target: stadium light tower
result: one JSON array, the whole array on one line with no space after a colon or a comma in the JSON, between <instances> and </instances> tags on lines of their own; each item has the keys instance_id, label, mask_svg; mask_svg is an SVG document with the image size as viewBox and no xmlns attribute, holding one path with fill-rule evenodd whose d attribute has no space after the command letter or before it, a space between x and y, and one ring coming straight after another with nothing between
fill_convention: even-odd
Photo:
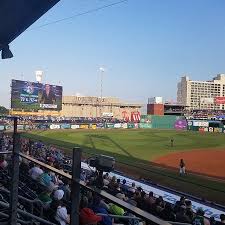
<instances>
[{"instance_id":1,"label":"stadium light tower","mask_svg":"<svg viewBox=\"0 0 225 225\"><path fill-rule=\"evenodd\" d=\"M35 71L36 79L37 82L40 83L41 83L43 76L43 71L37 70L39 71Z\"/></svg>"},{"instance_id":2,"label":"stadium light tower","mask_svg":"<svg viewBox=\"0 0 225 225\"><path fill-rule=\"evenodd\" d=\"M101 99L100 106L100 118L102 115L102 106L103 92L103 75L105 71L105 68L103 67L101 67L99 68L101 81L100 94L100 101Z\"/></svg>"}]
</instances>

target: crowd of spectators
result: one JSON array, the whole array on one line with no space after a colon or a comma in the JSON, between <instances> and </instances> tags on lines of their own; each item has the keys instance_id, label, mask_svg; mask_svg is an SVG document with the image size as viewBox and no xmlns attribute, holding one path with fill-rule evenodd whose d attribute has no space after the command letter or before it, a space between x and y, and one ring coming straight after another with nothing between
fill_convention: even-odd
<instances>
[{"instance_id":1,"label":"crowd of spectators","mask_svg":"<svg viewBox=\"0 0 225 225\"><path fill-rule=\"evenodd\" d=\"M223 224L225 221L225 215L221 215L221 222L217 222L212 218L209 220L204 217L204 212L200 207L195 213L193 209L191 201L182 196L178 202L174 205L167 202L160 196L155 196L153 192L146 193L141 187L137 187L135 183L127 184L127 180L121 180L114 176L111 177L110 174L97 171L86 170L82 170L80 179L90 186L94 186L111 194L119 199L150 213L164 220L184 223L208 225ZM51 221L63 225L70 224L71 200L71 188L70 181L52 172L21 158L20 161L20 171L21 177L28 187L36 193L44 208L44 217ZM97 194L93 192L81 190L80 211L79 216L81 225L99 224L103 225L122 224L136 225L145 223L138 219L131 213L127 211L122 207L103 199ZM24 154L27 154L57 169L62 170L69 172L68 166L71 160L59 149L53 146L47 146L39 141L35 142L25 139L21 140L21 149ZM1 140L0 151L7 151L12 149L12 138L6 135L2 135ZM10 167L10 156L1 155L0 162L0 172ZM112 218L109 214L120 216L129 216L130 219L126 220L122 218ZM38 184L38 188L34 188L34 183Z\"/></svg>"},{"instance_id":2,"label":"crowd of spectators","mask_svg":"<svg viewBox=\"0 0 225 225\"><path fill-rule=\"evenodd\" d=\"M122 119L118 119L111 117L65 117L47 116L18 116L18 124L22 124L41 123L79 123L77 124L82 123L115 123L124 122L124 120ZM13 123L13 117L9 116L4 116L0 117L0 124L5 124L12 125Z\"/></svg>"},{"instance_id":3,"label":"crowd of spectators","mask_svg":"<svg viewBox=\"0 0 225 225\"><path fill-rule=\"evenodd\" d=\"M225 116L225 110L194 110L190 111L187 111L185 114L188 119L217 119L219 117Z\"/></svg>"}]
</instances>

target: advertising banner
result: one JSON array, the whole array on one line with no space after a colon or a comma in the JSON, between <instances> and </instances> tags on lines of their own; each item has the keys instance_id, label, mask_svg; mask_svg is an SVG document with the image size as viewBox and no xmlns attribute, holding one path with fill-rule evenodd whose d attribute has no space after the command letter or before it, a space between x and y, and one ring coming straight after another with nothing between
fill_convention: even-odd
<instances>
[{"instance_id":1,"label":"advertising banner","mask_svg":"<svg viewBox=\"0 0 225 225\"><path fill-rule=\"evenodd\" d=\"M13 126L11 125L5 125L5 129L8 130L13 130Z\"/></svg>"},{"instance_id":2,"label":"advertising banner","mask_svg":"<svg viewBox=\"0 0 225 225\"><path fill-rule=\"evenodd\" d=\"M123 123L122 126L123 129L127 129L128 125L127 127L127 123Z\"/></svg>"},{"instance_id":3,"label":"advertising banner","mask_svg":"<svg viewBox=\"0 0 225 225\"><path fill-rule=\"evenodd\" d=\"M80 129L88 129L89 128L88 124L81 124L80 127Z\"/></svg>"},{"instance_id":4,"label":"advertising banner","mask_svg":"<svg viewBox=\"0 0 225 225\"><path fill-rule=\"evenodd\" d=\"M58 86L54 85L38 83L26 81L16 80L12 80L11 91L11 108L14 109L25 109L46 110L44 109L50 110L54 110L58 111L62 109L62 86Z\"/></svg>"},{"instance_id":5,"label":"advertising banner","mask_svg":"<svg viewBox=\"0 0 225 225\"><path fill-rule=\"evenodd\" d=\"M94 129L98 128L97 127L96 124L92 124L91 128Z\"/></svg>"},{"instance_id":6,"label":"advertising banner","mask_svg":"<svg viewBox=\"0 0 225 225\"><path fill-rule=\"evenodd\" d=\"M134 123L127 123L127 128L130 129L135 128L135 127Z\"/></svg>"},{"instance_id":7,"label":"advertising banner","mask_svg":"<svg viewBox=\"0 0 225 225\"><path fill-rule=\"evenodd\" d=\"M174 128L177 130L182 130L187 129L187 121L184 119L179 119L175 121Z\"/></svg>"},{"instance_id":8,"label":"advertising banner","mask_svg":"<svg viewBox=\"0 0 225 225\"><path fill-rule=\"evenodd\" d=\"M213 127L209 127L209 132L213 132Z\"/></svg>"},{"instance_id":9,"label":"advertising banner","mask_svg":"<svg viewBox=\"0 0 225 225\"><path fill-rule=\"evenodd\" d=\"M111 112L103 112L102 115L104 117L113 117L113 113Z\"/></svg>"},{"instance_id":10,"label":"advertising banner","mask_svg":"<svg viewBox=\"0 0 225 225\"><path fill-rule=\"evenodd\" d=\"M193 121L193 126L206 127L210 126L209 125L209 122L207 121Z\"/></svg>"},{"instance_id":11,"label":"advertising banner","mask_svg":"<svg viewBox=\"0 0 225 225\"><path fill-rule=\"evenodd\" d=\"M204 127L199 127L199 132L205 132Z\"/></svg>"},{"instance_id":12,"label":"advertising banner","mask_svg":"<svg viewBox=\"0 0 225 225\"><path fill-rule=\"evenodd\" d=\"M32 126L30 125L25 125L24 128L26 130L31 130L32 128Z\"/></svg>"},{"instance_id":13,"label":"advertising banner","mask_svg":"<svg viewBox=\"0 0 225 225\"><path fill-rule=\"evenodd\" d=\"M215 97L215 104L225 104L225 97Z\"/></svg>"},{"instance_id":14,"label":"advertising banner","mask_svg":"<svg viewBox=\"0 0 225 225\"><path fill-rule=\"evenodd\" d=\"M208 128L206 127L204 127L204 131L207 132L208 132Z\"/></svg>"},{"instance_id":15,"label":"advertising banner","mask_svg":"<svg viewBox=\"0 0 225 225\"><path fill-rule=\"evenodd\" d=\"M60 125L58 124L51 124L50 127L50 129L60 129Z\"/></svg>"},{"instance_id":16,"label":"advertising banner","mask_svg":"<svg viewBox=\"0 0 225 225\"><path fill-rule=\"evenodd\" d=\"M19 130L23 130L24 129L24 125L17 125L17 129Z\"/></svg>"},{"instance_id":17,"label":"advertising banner","mask_svg":"<svg viewBox=\"0 0 225 225\"><path fill-rule=\"evenodd\" d=\"M1 131L5 129L5 126L4 125L0 125L0 129Z\"/></svg>"},{"instance_id":18,"label":"advertising banner","mask_svg":"<svg viewBox=\"0 0 225 225\"><path fill-rule=\"evenodd\" d=\"M96 128L104 128L104 124L102 123L97 123L96 126Z\"/></svg>"},{"instance_id":19,"label":"advertising banner","mask_svg":"<svg viewBox=\"0 0 225 225\"><path fill-rule=\"evenodd\" d=\"M114 123L114 128L121 128L122 127L121 123L116 123L115 125Z\"/></svg>"},{"instance_id":20,"label":"advertising banner","mask_svg":"<svg viewBox=\"0 0 225 225\"><path fill-rule=\"evenodd\" d=\"M106 123L106 128L110 128L110 129L114 128L114 124L112 123Z\"/></svg>"},{"instance_id":21,"label":"advertising banner","mask_svg":"<svg viewBox=\"0 0 225 225\"><path fill-rule=\"evenodd\" d=\"M71 125L69 124L61 124L61 129L70 129L71 127Z\"/></svg>"},{"instance_id":22,"label":"advertising banner","mask_svg":"<svg viewBox=\"0 0 225 225\"><path fill-rule=\"evenodd\" d=\"M222 128L214 128L214 132L221 133L222 132Z\"/></svg>"},{"instance_id":23,"label":"advertising banner","mask_svg":"<svg viewBox=\"0 0 225 225\"><path fill-rule=\"evenodd\" d=\"M49 125L47 124L40 124L36 125L37 129L49 129Z\"/></svg>"},{"instance_id":24,"label":"advertising banner","mask_svg":"<svg viewBox=\"0 0 225 225\"><path fill-rule=\"evenodd\" d=\"M79 129L81 127L77 124L73 124L72 126L71 124L71 129Z\"/></svg>"},{"instance_id":25,"label":"advertising banner","mask_svg":"<svg viewBox=\"0 0 225 225\"><path fill-rule=\"evenodd\" d=\"M214 98L200 98L201 105L202 104L214 104Z\"/></svg>"},{"instance_id":26,"label":"advertising banner","mask_svg":"<svg viewBox=\"0 0 225 225\"><path fill-rule=\"evenodd\" d=\"M152 128L152 124L150 123L139 123L139 128L144 128L142 129L148 128Z\"/></svg>"}]
</instances>

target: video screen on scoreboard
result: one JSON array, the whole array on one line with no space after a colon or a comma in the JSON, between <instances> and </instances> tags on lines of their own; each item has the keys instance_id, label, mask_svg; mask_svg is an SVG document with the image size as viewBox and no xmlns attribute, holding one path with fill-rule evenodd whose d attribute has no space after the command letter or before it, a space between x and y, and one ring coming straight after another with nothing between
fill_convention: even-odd
<instances>
[{"instance_id":1,"label":"video screen on scoreboard","mask_svg":"<svg viewBox=\"0 0 225 225\"><path fill-rule=\"evenodd\" d=\"M16 80L12 80L11 91L11 108L14 109L40 110L57 110L57 111L62 109L62 86L58 86L54 85L38 83L26 81Z\"/></svg>"}]
</instances>

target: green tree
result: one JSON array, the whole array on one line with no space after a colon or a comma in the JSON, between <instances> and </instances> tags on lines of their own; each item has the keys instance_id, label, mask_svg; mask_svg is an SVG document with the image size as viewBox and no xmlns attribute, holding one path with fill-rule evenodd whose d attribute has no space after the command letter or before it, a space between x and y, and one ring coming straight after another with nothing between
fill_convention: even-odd
<instances>
[{"instance_id":1,"label":"green tree","mask_svg":"<svg viewBox=\"0 0 225 225\"><path fill-rule=\"evenodd\" d=\"M8 109L3 106L0 106L0 115L8 115L9 111Z\"/></svg>"}]
</instances>

